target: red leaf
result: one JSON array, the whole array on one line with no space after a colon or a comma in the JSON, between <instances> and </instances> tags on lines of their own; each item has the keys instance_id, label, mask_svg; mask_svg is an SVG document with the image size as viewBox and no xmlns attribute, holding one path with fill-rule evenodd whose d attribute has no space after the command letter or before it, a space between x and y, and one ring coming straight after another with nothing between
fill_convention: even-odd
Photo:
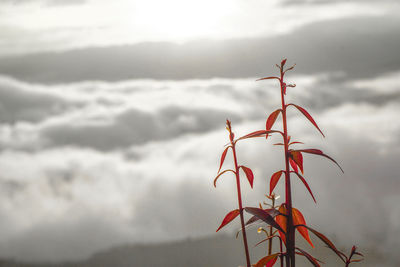
<instances>
[{"instance_id":1,"label":"red leaf","mask_svg":"<svg viewBox=\"0 0 400 267\"><path fill-rule=\"evenodd\" d=\"M300 211L295 208L292 208L293 224L296 225L306 225L306 223L304 217ZM302 235L305 240L314 248L314 246L310 238L307 228L300 226L301 227L297 227L298 232Z\"/></svg>"},{"instance_id":2,"label":"red leaf","mask_svg":"<svg viewBox=\"0 0 400 267\"><path fill-rule=\"evenodd\" d=\"M302 142L295 141L290 143L289 142L289 146L295 144L305 144Z\"/></svg>"},{"instance_id":3,"label":"red leaf","mask_svg":"<svg viewBox=\"0 0 400 267\"><path fill-rule=\"evenodd\" d=\"M279 109L275 111L270 114L266 122L266 130L269 131L272 127L278 116L282 110L280 109Z\"/></svg>"},{"instance_id":4,"label":"red leaf","mask_svg":"<svg viewBox=\"0 0 400 267\"><path fill-rule=\"evenodd\" d=\"M291 151L296 151L312 154L314 154L326 157L327 158L334 162L340 169L343 173L344 173L343 169L341 167L334 159L329 156L325 154L320 150L316 149L302 149L300 150L293 150Z\"/></svg>"},{"instance_id":5,"label":"red leaf","mask_svg":"<svg viewBox=\"0 0 400 267\"><path fill-rule=\"evenodd\" d=\"M298 172L298 168L297 165L294 160L290 157L289 160L289 162L292 167L294 171Z\"/></svg>"},{"instance_id":6,"label":"red leaf","mask_svg":"<svg viewBox=\"0 0 400 267\"><path fill-rule=\"evenodd\" d=\"M263 221L281 231L284 231L280 226L269 213L265 210L259 208L251 207L247 207L245 208L246 212L247 212L257 217Z\"/></svg>"},{"instance_id":7,"label":"red leaf","mask_svg":"<svg viewBox=\"0 0 400 267\"><path fill-rule=\"evenodd\" d=\"M283 59L281 62L281 63L282 68L285 64L287 60L288 59Z\"/></svg>"},{"instance_id":8,"label":"red leaf","mask_svg":"<svg viewBox=\"0 0 400 267\"><path fill-rule=\"evenodd\" d=\"M264 266L268 267L272 267L275 263L276 262L279 255L279 253L276 253L262 258L253 266L256 267L264 267Z\"/></svg>"},{"instance_id":9,"label":"red leaf","mask_svg":"<svg viewBox=\"0 0 400 267\"><path fill-rule=\"evenodd\" d=\"M253 188L253 184L254 176L252 170L249 168L244 166L240 166L245 173L248 180L250 184L251 188Z\"/></svg>"},{"instance_id":10,"label":"red leaf","mask_svg":"<svg viewBox=\"0 0 400 267\"><path fill-rule=\"evenodd\" d=\"M277 172L276 172L271 176L270 181L270 195L271 195L281 176L283 171L281 170Z\"/></svg>"},{"instance_id":11,"label":"red leaf","mask_svg":"<svg viewBox=\"0 0 400 267\"><path fill-rule=\"evenodd\" d=\"M216 178L215 177L213 184L214 182L214 187L216 187L216 183L219 177L223 174L229 171L233 172L234 173L236 172L230 169L227 170L225 170L217 175Z\"/></svg>"},{"instance_id":12,"label":"red leaf","mask_svg":"<svg viewBox=\"0 0 400 267\"><path fill-rule=\"evenodd\" d=\"M264 80L271 79L278 79L279 81L279 77L273 77L275 76L271 77L266 77L257 79L256 81Z\"/></svg>"},{"instance_id":13,"label":"red leaf","mask_svg":"<svg viewBox=\"0 0 400 267\"><path fill-rule=\"evenodd\" d=\"M229 145L223 152L221 156L219 169L218 170L218 174L221 169L225 159L227 152L230 147Z\"/></svg>"},{"instance_id":14,"label":"red leaf","mask_svg":"<svg viewBox=\"0 0 400 267\"><path fill-rule=\"evenodd\" d=\"M264 211L265 211L273 217L277 216L280 213L275 209L264 209ZM261 220L256 216L252 216L245 224L246 226L255 222L259 220ZM260 208L262 208L261 205Z\"/></svg>"},{"instance_id":15,"label":"red leaf","mask_svg":"<svg viewBox=\"0 0 400 267\"><path fill-rule=\"evenodd\" d=\"M264 130L258 130L260 131L256 131L248 134L239 138L237 141L244 139L257 137L261 137L261 136L270 134L271 133L281 133L279 134L283 135L283 133L279 131L273 130L268 131Z\"/></svg>"},{"instance_id":16,"label":"red leaf","mask_svg":"<svg viewBox=\"0 0 400 267\"><path fill-rule=\"evenodd\" d=\"M276 216L275 220L280 227L285 231L286 231L287 227L287 219L286 217L282 215L277 215L279 216ZM279 213L287 215L286 208L283 203L279 208ZM285 244L286 246L286 237L284 233L285 232L279 231L279 234L282 240Z\"/></svg>"},{"instance_id":17,"label":"red leaf","mask_svg":"<svg viewBox=\"0 0 400 267\"><path fill-rule=\"evenodd\" d=\"M227 215L226 215L218 229L215 231L217 232L223 227L226 225L238 216L240 213L238 209L230 211Z\"/></svg>"},{"instance_id":18,"label":"red leaf","mask_svg":"<svg viewBox=\"0 0 400 267\"><path fill-rule=\"evenodd\" d=\"M324 137L325 137L323 133L320 128L319 128L317 124L310 114L303 108L297 105L293 104L288 104L287 106L291 105L295 107L313 124Z\"/></svg>"},{"instance_id":19,"label":"red leaf","mask_svg":"<svg viewBox=\"0 0 400 267\"><path fill-rule=\"evenodd\" d=\"M316 267L320 267L320 263L319 265L318 260L305 251L301 249L296 247L296 249L300 251L300 252L295 253L303 256L304 256Z\"/></svg>"},{"instance_id":20,"label":"red leaf","mask_svg":"<svg viewBox=\"0 0 400 267\"><path fill-rule=\"evenodd\" d=\"M336 253L343 262L345 262L345 261L342 254L335 246L326 236L319 232L306 225L301 225L301 226L305 227L309 230L315 235L329 247L327 248L329 248ZM295 227L300 227L300 225L299 225Z\"/></svg>"},{"instance_id":21,"label":"red leaf","mask_svg":"<svg viewBox=\"0 0 400 267\"><path fill-rule=\"evenodd\" d=\"M301 152L297 151L290 151L290 155L295 162L299 167L302 173L304 172L303 169L303 158Z\"/></svg>"},{"instance_id":22,"label":"red leaf","mask_svg":"<svg viewBox=\"0 0 400 267\"><path fill-rule=\"evenodd\" d=\"M298 172L292 172L296 174L306 187L307 189L311 195L315 203L316 203L315 197L314 196L308 184L304 178L305 177L301 176Z\"/></svg>"}]
</instances>

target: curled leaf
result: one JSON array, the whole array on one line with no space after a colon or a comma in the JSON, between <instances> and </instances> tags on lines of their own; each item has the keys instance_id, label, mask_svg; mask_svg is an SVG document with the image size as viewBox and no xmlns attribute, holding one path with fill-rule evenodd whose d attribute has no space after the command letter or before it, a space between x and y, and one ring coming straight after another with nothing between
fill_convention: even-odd
<instances>
[{"instance_id":1,"label":"curled leaf","mask_svg":"<svg viewBox=\"0 0 400 267\"><path fill-rule=\"evenodd\" d=\"M259 208L251 207L247 207L245 208L246 212L247 212L257 217L268 224L283 232L285 232L269 213L265 210Z\"/></svg>"},{"instance_id":2,"label":"curled leaf","mask_svg":"<svg viewBox=\"0 0 400 267\"><path fill-rule=\"evenodd\" d=\"M302 214L298 209L294 208L292 208L293 224L296 225L306 225L306 222L303 215ZM305 240L314 248L314 246L310 238L307 228L305 228L301 226L300 226L298 227L297 228L298 232L302 235Z\"/></svg>"},{"instance_id":3,"label":"curled leaf","mask_svg":"<svg viewBox=\"0 0 400 267\"><path fill-rule=\"evenodd\" d=\"M277 172L276 172L271 176L270 183L270 195L271 195L279 180L281 176L283 171L281 170Z\"/></svg>"},{"instance_id":4,"label":"curled leaf","mask_svg":"<svg viewBox=\"0 0 400 267\"><path fill-rule=\"evenodd\" d=\"M253 266L256 267L264 267L264 266L268 267L272 267L275 263L276 262L279 255L279 253L276 253L262 258Z\"/></svg>"},{"instance_id":5,"label":"curled leaf","mask_svg":"<svg viewBox=\"0 0 400 267\"><path fill-rule=\"evenodd\" d=\"M244 166L240 166L244 172L250 184L251 188L253 188L254 175L253 174L252 170L249 168Z\"/></svg>"},{"instance_id":6,"label":"curled leaf","mask_svg":"<svg viewBox=\"0 0 400 267\"><path fill-rule=\"evenodd\" d=\"M311 190L311 189L306 181L303 176L302 176L297 172L292 172L296 174L303 183L309 192L313 199L316 204L316 201L314 196Z\"/></svg>"},{"instance_id":7,"label":"curled leaf","mask_svg":"<svg viewBox=\"0 0 400 267\"><path fill-rule=\"evenodd\" d=\"M327 155L322 152L321 150L317 149L303 149L299 150L291 150L293 151L297 151L306 153L319 155L327 158L334 162L340 169L343 173L344 173L343 169L341 167L334 159Z\"/></svg>"},{"instance_id":8,"label":"curled leaf","mask_svg":"<svg viewBox=\"0 0 400 267\"><path fill-rule=\"evenodd\" d=\"M290 106L291 105L295 107L310 121L318 130L322 135L323 136L325 137L323 133L315 121L309 113L303 108L297 105L293 104L289 104L286 106Z\"/></svg>"},{"instance_id":9,"label":"curled leaf","mask_svg":"<svg viewBox=\"0 0 400 267\"><path fill-rule=\"evenodd\" d=\"M239 209L235 209L235 210L230 211L225 217L222 222L218 229L215 231L217 232L223 227L233 220L234 219L240 214Z\"/></svg>"},{"instance_id":10,"label":"curled leaf","mask_svg":"<svg viewBox=\"0 0 400 267\"><path fill-rule=\"evenodd\" d=\"M226 170L224 170L224 171L218 174L214 180L213 185L214 183L214 187L216 187L216 183L219 177L225 173L229 171L234 173L235 175L236 173L236 172L230 169Z\"/></svg>"}]
</instances>

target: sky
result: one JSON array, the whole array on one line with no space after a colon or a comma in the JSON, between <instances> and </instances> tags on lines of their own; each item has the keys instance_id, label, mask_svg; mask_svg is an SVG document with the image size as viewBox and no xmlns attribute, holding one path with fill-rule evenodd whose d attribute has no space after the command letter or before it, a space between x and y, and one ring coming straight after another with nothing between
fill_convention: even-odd
<instances>
[{"instance_id":1,"label":"sky","mask_svg":"<svg viewBox=\"0 0 400 267\"><path fill-rule=\"evenodd\" d=\"M0 193L0 257L29 261L53 261L85 259L95 252L121 244L159 242L214 234L225 213L236 207L234 180L227 175L213 188L212 181L216 174L220 155L228 138L224 120L230 119L237 137L264 128L267 115L279 107L279 88L272 82L254 82L257 78L277 73L274 64L287 57L289 64L298 64L286 78L298 86L288 89L288 101L302 105L312 114L327 137L323 139L307 120L294 110L290 110L289 131L295 139L305 142L304 147L321 149L340 163L345 174L322 158L305 155L305 175L317 199L316 206L299 181L294 181L294 204L306 215L307 222L347 248L356 243L362 251L374 250L385 258L384 266L398 266L397 249L400 245L400 183L398 160L400 153L400 53L400 4L396 1L289 0L273 1L209 1L47 0L3 0L0 4ZM254 170L255 189L243 184L246 206L256 206L263 198L270 175L282 166L282 150L272 145L277 138L267 142L263 139L249 140L238 145L238 161ZM232 224L225 232L231 235L239 225ZM284 195L280 183L276 191Z\"/></svg>"}]
</instances>

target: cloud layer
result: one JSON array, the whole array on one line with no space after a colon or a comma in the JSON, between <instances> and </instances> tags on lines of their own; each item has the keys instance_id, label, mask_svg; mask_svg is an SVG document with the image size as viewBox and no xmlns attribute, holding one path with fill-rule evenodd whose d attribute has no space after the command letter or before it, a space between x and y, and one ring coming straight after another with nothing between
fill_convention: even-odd
<instances>
[{"instance_id":1,"label":"cloud layer","mask_svg":"<svg viewBox=\"0 0 400 267\"><path fill-rule=\"evenodd\" d=\"M4 93L0 141L1 145L0 164L1 216L2 256L26 260L53 260L86 258L94 252L121 243L157 242L213 233L223 215L235 206L234 181L228 175L220 180L216 189L211 186L217 167L218 158L226 141L225 118L231 118L238 136L263 127L265 117L279 102L279 96L273 82L254 82L254 79L222 79L175 81L136 80L112 83L104 82L86 82L63 85L51 85L31 84L2 76L0 91ZM309 146L320 148L339 160L345 170L344 176L326 160L306 156L306 175L317 198L318 206L314 205L300 182L294 182L296 206L303 210L310 223L330 235L334 235L339 244L347 247L356 242L360 247L376 249L395 262L396 255L392 248L400 245L392 233L400 226L399 210L389 204L398 202L398 190L397 159L399 155L400 124L396 122L399 111L399 89L394 81L399 73L380 76L376 78L348 81L340 79L340 74L325 74L311 76L287 76L298 85L288 91L288 99L309 108L328 137L323 140L307 121L294 110L290 110L290 130L294 138L303 140ZM280 150L258 138L239 145L239 161L253 169L256 176L255 191L244 185L246 205L256 205L262 199L267 177L280 166ZM380 248L375 248L376 239L380 240Z\"/></svg>"}]
</instances>

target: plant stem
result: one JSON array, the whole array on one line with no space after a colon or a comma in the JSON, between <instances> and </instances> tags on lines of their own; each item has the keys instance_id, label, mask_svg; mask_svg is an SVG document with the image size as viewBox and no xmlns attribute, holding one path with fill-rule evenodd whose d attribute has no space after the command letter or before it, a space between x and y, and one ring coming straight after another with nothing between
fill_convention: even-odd
<instances>
[{"instance_id":1,"label":"plant stem","mask_svg":"<svg viewBox=\"0 0 400 267\"><path fill-rule=\"evenodd\" d=\"M238 201L240 216L242 231L243 241L245 250L247 267L251 267L250 260L249 252L248 248L247 239L244 221L243 211L241 193L240 185L239 172L239 168L237 162L237 158L236 153L235 144L232 140L231 142L234 160L236 176L237 189Z\"/></svg>"},{"instance_id":2,"label":"plant stem","mask_svg":"<svg viewBox=\"0 0 400 267\"><path fill-rule=\"evenodd\" d=\"M295 238L293 222L292 211L291 185L290 178L290 174L288 144L287 117L286 119L286 108L284 96L284 83L283 79L284 75L283 71L283 67L282 65L280 72L281 99L282 105L283 130L284 134L284 141L285 163L286 167L285 178L285 201L287 212L286 242L287 251L286 258L286 267L295 267L295 249L294 251L295 243Z\"/></svg>"},{"instance_id":3,"label":"plant stem","mask_svg":"<svg viewBox=\"0 0 400 267\"><path fill-rule=\"evenodd\" d=\"M273 241L271 237L272 237L273 231L273 230L272 226L269 226L269 235L270 239L268 241L268 255L271 255L272 253L272 246L273 242L271 241ZM275 208L275 194L272 199L272 208Z\"/></svg>"}]
</instances>

